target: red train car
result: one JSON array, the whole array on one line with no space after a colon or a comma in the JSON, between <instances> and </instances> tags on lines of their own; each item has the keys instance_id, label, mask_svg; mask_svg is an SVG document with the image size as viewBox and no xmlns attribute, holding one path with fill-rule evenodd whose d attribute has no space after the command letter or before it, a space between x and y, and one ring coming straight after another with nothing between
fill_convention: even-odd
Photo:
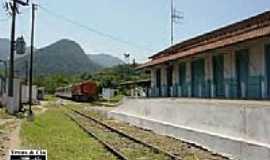
<instances>
[{"instance_id":1,"label":"red train car","mask_svg":"<svg viewBox=\"0 0 270 160\"><path fill-rule=\"evenodd\" d=\"M81 82L83 83L73 85L71 90L72 92L72 99L79 101L88 101L96 98L97 96L97 86L95 82L89 81L85 81L87 82Z\"/></svg>"},{"instance_id":2,"label":"red train car","mask_svg":"<svg viewBox=\"0 0 270 160\"><path fill-rule=\"evenodd\" d=\"M55 95L59 97L70 99L77 101L90 101L96 98L97 98L98 90L97 84L95 82L91 81L87 81L72 85L71 86L59 88L57 89Z\"/></svg>"}]
</instances>

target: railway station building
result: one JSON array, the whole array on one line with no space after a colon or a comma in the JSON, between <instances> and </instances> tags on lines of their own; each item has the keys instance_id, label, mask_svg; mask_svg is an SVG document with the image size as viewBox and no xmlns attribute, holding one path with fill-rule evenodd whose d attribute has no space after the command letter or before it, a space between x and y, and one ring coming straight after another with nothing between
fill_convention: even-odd
<instances>
[{"instance_id":1,"label":"railway station building","mask_svg":"<svg viewBox=\"0 0 270 160\"><path fill-rule=\"evenodd\" d=\"M151 56L149 61L139 67L139 69L144 69L151 72L151 88L149 92L151 97L185 97L233 99L270 99L270 10L261 14L213 31L174 45Z\"/></svg>"}]
</instances>

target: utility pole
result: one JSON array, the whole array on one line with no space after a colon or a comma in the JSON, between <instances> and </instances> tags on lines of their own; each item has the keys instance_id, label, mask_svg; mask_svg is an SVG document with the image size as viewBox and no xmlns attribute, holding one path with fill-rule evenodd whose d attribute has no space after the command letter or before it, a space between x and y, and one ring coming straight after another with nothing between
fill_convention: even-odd
<instances>
[{"instance_id":1,"label":"utility pole","mask_svg":"<svg viewBox=\"0 0 270 160\"><path fill-rule=\"evenodd\" d=\"M34 44L34 40L35 18L35 12L37 8L36 9L37 5L36 4L32 4L32 20L31 37L31 45L30 62L29 79L29 116L31 117L33 115L32 108L32 85L33 69L33 60Z\"/></svg>"},{"instance_id":2,"label":"utility pole","mask_svg":"<svg viewBox=\"0 0 270 160\"><path fill-rule=\"evenodd\" d=\"M171 45L175 44L174 43L174 25L175 23L179 23L179 20L185 18L179 14L181 14L181 12L180 12L175 9L174 0L171 0L171 12L170 16L171 32L171 39L170 37L171 41Z\"/></svg>"},{"instance_id":3,"label":"utility pole","mask_svg":"<svg viewBox=\"0 0 270 160\"><path fill-rule=\"evenodd\" d=\"M10 50L9 69L8 86L8 97L11 99L8 101L13 101L14 99L13 100L14 92L13 94L14 82L14 58L16 46L15 36L16 28L16 16L19 12L18 11L18 5L27 6L29 1L30 0L26 0L26 2L24 2L20 0L12 0L12 2L6 3L7 8L7 10L10 6L12 19L11 30L11 38Z\"/></svg>"},{"instance_id":4,"label":"utility pole","mask_svg":"<svg viewBox=\"0 0 270 160\"><path fill-rule=\"evenodd\" d=\"M173 45L174 41L174 0L171 0L171 16L170 21L171 19L171 45Z\"/></svg>"},{"instance_id":5,"label":"utility pole","mask_svg":"<svg viewBox=\"0 0 270 160\"><path fill-rule=\"evenodd\" d=\"M13 0L13 5L11 7L12 20L11 37L11 42L10 46L11 44L10 51L10 64L9 71L8 88L8 95L9 97L13 97L13 87L14 71L14 62L15 42L16 44L15 39L15 34L16 20L17 8L17 4L16 0Z\"/></svg>"}]
</instances>

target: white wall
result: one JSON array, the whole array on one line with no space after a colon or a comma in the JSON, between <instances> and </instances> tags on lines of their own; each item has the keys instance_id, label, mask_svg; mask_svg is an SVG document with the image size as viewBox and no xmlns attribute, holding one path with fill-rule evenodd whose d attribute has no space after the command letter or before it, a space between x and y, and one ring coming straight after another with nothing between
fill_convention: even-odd
<instances>
[{"instance_id":1,"label":"white wall","mask_svg":"<svg viewBox=\"0 0 270 160\"><path fill-rule=\"evenodd\" d=\"M159 133L169 135L192 142L193 142L225 155L243 160L263 160L270 159L270 102L242 101L231 101L219 100L211 101L207 100L185 99L127 99L121 106L109 114L112 116L139 126L154 130Z\"/></svg>"},{"instance_id":2,"label":"white wall","mask_svg":"<svg viewBox=\"0 0 270 160\"><path fill-rule=\"evenodd\" d=\"M20 108L20 101L21 81L20 79L14 79L13 84L14 85L13 90L13 97L6 97L6 100L3 101L6 101L7 109L9 113L13 114L18 112ZM8 84L7 85L8 87Z\"/></svg>"},{"instance_id":3,"label":"white wall","mask_svg":"<svg viewBox=\"0 0 270 160\"><path fill-rule=\"evenodd\" d=\"M21 94L22 98L21 96L22 103L28 103L29 101L29 86L23 85L22 86ZM33 103L36 103L38 101L37 98L37 86L33 85L32 88L32 99Z\"/></svg>"}]
</instances>

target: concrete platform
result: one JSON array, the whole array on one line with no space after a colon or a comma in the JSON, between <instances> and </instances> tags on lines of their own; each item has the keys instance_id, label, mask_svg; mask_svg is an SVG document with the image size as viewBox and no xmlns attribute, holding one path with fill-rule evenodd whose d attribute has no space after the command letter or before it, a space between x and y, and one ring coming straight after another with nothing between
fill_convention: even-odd
<instances>
[{"instance_id":1,"label":"concrete platform","mask_svg":"<svg viewBox=\"0 0 270 160\"><path fill-rule=\"evenodd\" d=\"M212 151L229 157L233 159L248 160L270 160L270 102L266 101L254 101L232 100L216 100L194 99L170 98L136 99L130 98L126 98L120 106L108 114L109 116L132 124L143 128L150 129L160 134L168 135L189 142L202 146Z\"/></svg>"}]
</instances>

